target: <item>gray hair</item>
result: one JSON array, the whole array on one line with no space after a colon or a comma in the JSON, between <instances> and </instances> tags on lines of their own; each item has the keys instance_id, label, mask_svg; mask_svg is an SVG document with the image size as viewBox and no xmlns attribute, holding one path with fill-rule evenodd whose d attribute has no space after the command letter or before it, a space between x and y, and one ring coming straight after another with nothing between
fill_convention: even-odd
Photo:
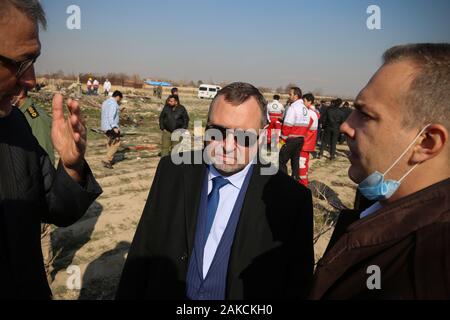
<instances>
[{"instance_id":1,"label":"gray hair","mask_svg":"<svg viewBox=\"0 0 450 320\"><path fill-rule=\"evenodd\" d=\"M45 13L39 0L0 0L0 16L4 15L4 11L8 10L10 5L23 13L38 25L41 25L45 30L47 26L47 22L46 18Z\"/></svg>"}]
</instances>

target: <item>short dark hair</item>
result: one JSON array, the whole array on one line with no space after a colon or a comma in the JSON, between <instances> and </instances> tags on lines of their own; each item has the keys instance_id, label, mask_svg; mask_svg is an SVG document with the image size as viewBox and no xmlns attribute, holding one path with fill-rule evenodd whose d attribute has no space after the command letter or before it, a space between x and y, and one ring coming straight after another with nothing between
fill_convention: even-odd
<instances>
[{"instance_id":1,"label":"short dark hair","mask_svg":"<svg viewBox=\"0 0 450 320\"><path fill-rule=\"evenodd\" d=\"M180 101L179 103L179 97L177 95L173 95L173 93L171 96L170 94L166 100L166 104L170 99L174 99L179 105Z\"/></svg>"},{"instance_id":2,"label":"short dark hair","mask_svg":"<svg viewBox=\"0 0 450 320\"><path fill-rule=\"evenodd\" d=\"M315 98L313 94L312 93L308 93L304 95L303 94L303 99L304 99L312 103L316 102L315 101Z\"/></svg>"},{"instance_id":3,"label":"short dark hair","mask_svg":"<svg viewBox=\"0 0 450 320\"><path fill-rule=\"evenodd\" d=\"M0 17L4 15L4 11L8 10L8 4L19 10L19 11L23 13L32 20L38 25L40 24L45 30L47 26L47 22L44 10L43 10L42 6L38 0L1 0L2 4L0 6Z\"/></svg>"},{"instance_id":4,"label":"short dark hair","mask_svg":"<svg viewBox=\"0 0 450 320\"><path fill-rule=\"evenodd\" d=\"M275 100L280 100L281 99L280 95L274 95L273 98Z\"/></svg>"},{"instance_id":5,"label":"short dark hair","mask_svg":"<svg viewBox=\"0 0 450 320\"><path fill-rule=\"evenodd\" d=\"M298 87L292 87L291 86L290 91L293 91L295 96L296 94L299 98L299 99L303 98L302 90Z\"/></svg>"},{"instance_id":6,"label":"short dark hair","mask_svg":"<svg viewBox=\"0 0 450 320\"><path fill-rule=\"evenodd\" d=\"M113 98L117 97L121 97L119 98L123 99L123 95L120 91L116 90L116 92L115 90L112 96Z\"/></svg>"},{"instance_id":7,"label":"short dark hair","mask_svg":"<svg viewBox=\"0 0 450 320\"><path fill-rule=\"evenodd\" d=\"M440 123L450 130L450 109L449 105L450 97L450 43L419 43L417 44L412 44L396 46L386 51L383 56L384 64L389 64L401 61L411 61L417 70L415 73L409 89L406 93L399 97L398 102L405 106L403 124L407 127L422 127L427 124L435 122Z\"/></svg>"},{"instance_id":8,"label":"short dark hair","mask_svg":"<svg viewBox=\"0 0 450 320\"><path fill-rule=\"evenodd\" d=\"M334 101L335 106L340 107L342 104L342 99L338 98L335 100Z\"/></svg>"},{"instance_id":9,"label":"short dark hair","mask_svg":"<svg viewBox=\"0 0 450 320\"><path fill-rule=\"evenodd\" d=\"M171 92L173 96L174 94L174 93L178 91L178 88L175 87L171 89Z\"/></svg>"},{"instance_id":10,"label":"short dark hair","mask_svg":"<svg viewBox=\"0 0 450 320\"><path fill-rule=\"evenodd\" d=\"M247 83L240 82L236 82L228 85L221 89L213 100L210 106L208 116L208 121L209 121L212 110L215 103L219 97L223 96L226 101L236 106L240 105L252 97L254 97L258 103L260 107L261 113L261 123L263 128L267 123L267 101L258 89L252 85Z\"/></svg>"}]
</instances>

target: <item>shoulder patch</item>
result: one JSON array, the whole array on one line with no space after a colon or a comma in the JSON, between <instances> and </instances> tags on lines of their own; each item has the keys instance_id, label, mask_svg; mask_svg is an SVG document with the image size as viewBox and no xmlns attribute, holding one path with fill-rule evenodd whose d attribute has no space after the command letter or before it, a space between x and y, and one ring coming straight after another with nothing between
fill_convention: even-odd
<instances>
[{"instance_id":1,"label":"shoulder patch","mask_svg":"<svg viewBox=\"0 0 450 320\"><path fill-rule=\"evenodd\" d=\"M33 120L34 119L40 116L38 112L34 106L35 105L31 105L31 106L27 108L27 112L30 116Z\"/></svg>"}]
</instances>

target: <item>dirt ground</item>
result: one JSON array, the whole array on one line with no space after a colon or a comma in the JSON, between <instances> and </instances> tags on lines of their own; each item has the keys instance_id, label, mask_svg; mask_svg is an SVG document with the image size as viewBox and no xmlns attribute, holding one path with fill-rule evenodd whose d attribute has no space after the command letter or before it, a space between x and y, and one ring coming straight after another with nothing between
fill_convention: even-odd
<instances>
[{"instance_id":1,"label":"dirt ground","mask_svg":"<svg viewBox=\"0 0 450 320\"><path fill-rule=\"evenodd\" d=\"M82 219L68 228L53 228L52 241L55 258L53 263L54 271L54 280L51 286L55 299L113 299L124 262L142 212L159 160L160 131L158 125L158 117L164 101L151 97L151 92L129 92L125 92L125 111L120 115L125 135L113 170L105 169L100 162L106 153L104 136L90 130L100 127L100 106L104 97L89 97L83 96L80 102L90 131L86 158L97 180L104 191ZM338 159L332 163L328 159L328 152L321 160L311 160L310 179L314 197L316 241L315 245L316 261L322 256L330 238L339 210L345 207L352 208L355 191L355 185L348 179L347 172L349 163L345 156L347 147L341 144L338 148ZM210 101L197 99L194 95L180 95L181 102L188 110L191 120L191 133L194 120L205 122ZM74 265L80 268L82 277L81 290L69 290L67 286L68 275L67 268ZM49 111L52 93L48 90L33 94L33 98Z\"/></svg>"}]
</instances>

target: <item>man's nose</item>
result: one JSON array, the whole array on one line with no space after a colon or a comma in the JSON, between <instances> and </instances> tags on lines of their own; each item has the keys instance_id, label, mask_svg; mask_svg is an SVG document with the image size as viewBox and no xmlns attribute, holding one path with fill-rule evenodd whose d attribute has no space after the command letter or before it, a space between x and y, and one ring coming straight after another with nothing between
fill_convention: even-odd
<instances>
[{"instance_id":1,"label":"man's nose","mask_svg":"<svg viewBox=\"0 0 450 320\"><path fill-rule=\"evenodd\" d=\"M230 132L230 133L227 132L223 143L223 147L226 153L228 153L234 151L236 146L235 147L235 143L234 134Z\"/></svg>"},{"instance_id":2,"label":"man's nose","mask_svg":"<svg viewBox=\"0 0 450 320\"><path fill-rule=\"evenodd\" d=\"M354 137L355 131L351 126L348 120L350 119L347 119L340 127L340 132L346 135L347 137L352 138Z\"/></svg>"},{"instance_id":3,"label":"man's nose","mask_svg":"<svg viewBox=\"0 0 450 320\"><path fill-rule=\"evenodd\" d=\"M34 66L33 64L30 68L25 71L25 72L18 81L20 86L26 88L30 90L34 89L36 86L36 80Z\"/></svg>"}]
</instances>

